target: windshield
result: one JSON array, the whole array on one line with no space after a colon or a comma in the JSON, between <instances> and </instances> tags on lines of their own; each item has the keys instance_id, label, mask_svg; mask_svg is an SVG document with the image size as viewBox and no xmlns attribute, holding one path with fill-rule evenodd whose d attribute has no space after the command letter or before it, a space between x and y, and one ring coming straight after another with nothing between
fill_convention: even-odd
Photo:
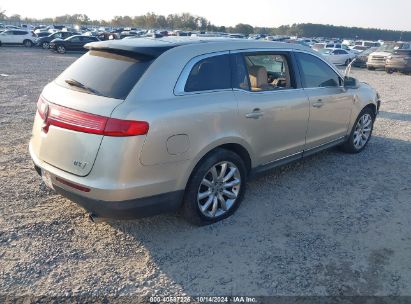
<instances>
[{"instance_id":1,"label":"windshield","mask_svg":"<svg viewBox=\"0 0 411 304\"><path fill-rule=\"evenodd\" d=\"M395 44L385 44L383 45L376 50L378 52L393 52L394 50Z\"/></svg>"},{"instance_id":2,"label":"windshield","mask_svg":"<svg viewBox=\"0 0 411 304\"><path fill-rule=\"evenodd\" d=\"M119 99L125 99L131 90L147 69L153 60L140 59L105 51L89 51L70 66L55 80L57 84L73 90L77 90L91 94L99 95Z\"/></svg>"},{"instance_id":3,"label":"windshield","mask_svg":"<svg viewBox=\"0 0 411 304\"><path fill-rule=\"evenodd\" d=\"M371 49L367 49L360 53L360 55L367 55L371 54L371 53L376 51L378 49L374 48L369 48Z\"/></svg>"},{"instance_id":4,"label":"windshield","mask_svg":"<svg viewBox=\"0 0 411 304\"><path fill-rule=\"evenodd\" d=\"M247 56L247 58L252 64L253 65L263 66L268 70L266 71L275 72L282 72L284 68L284 61L282 57L282 56L277 55L273 55L267 54L268 55Z\"/></svg>"}]
</instances>

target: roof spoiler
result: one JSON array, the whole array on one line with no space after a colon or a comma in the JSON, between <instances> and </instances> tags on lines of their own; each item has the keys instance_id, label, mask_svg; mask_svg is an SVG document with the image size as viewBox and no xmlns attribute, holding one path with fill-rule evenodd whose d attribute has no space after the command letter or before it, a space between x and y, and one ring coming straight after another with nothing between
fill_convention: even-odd
<instances>
[{"instance_id":1,"label":"roof spoiler","mask_svg":"<svg viewBox=\"0 0 411 304\"><path fill-rule=\"evenodd\" d=\"M105 51L120 54L126 55L132 57L137 57L141 59L142 57L146 59L154 59L158 57L166 51L174 47L174 45L170 46L160 46L156 47L148 46L132 46L117 42L118 41L102 41L100 42L95 42L87 43L84 47L89 50Z\"/></svg>"}]
</instances>

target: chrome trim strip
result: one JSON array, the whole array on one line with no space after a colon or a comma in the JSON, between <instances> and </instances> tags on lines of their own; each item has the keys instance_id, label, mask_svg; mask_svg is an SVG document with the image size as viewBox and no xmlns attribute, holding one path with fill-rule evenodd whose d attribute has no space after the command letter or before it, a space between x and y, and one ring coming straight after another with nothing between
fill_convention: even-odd
<instances>
[{"instance_id":1,"label":"chrome trim strip","mask_svg":"<svg viewBox=\"0 0 411 304\"><path fill-rule=\"evenodd\" d=\"M293 91L291 92L304 91L304 88L300 88L284 89L275 90L259 91L252 91L239 88L233 88L233 91L243 92L251 94L257 94L261 95L277 93L288 92Z\"/></svg>"},{"instance_id":2,"label":"chrome trim strip","mask_svg":"<svg viewBox=\"0 0 411 304\"><path fill-rule=\"evenodd\" d=\"M316 153L320 151L331 147L339 144L343 142L346 138L346 136L342 136L338 138L325 143L309 149L303 151L303 157L305 157Z\"/></svg>"},{"instance_id":3,"label":"chrome trim strip","mask_svg":"<svg viewBox=\"0 0 411 304\"><path fill-rule=\"evenodd\" d=\"M291 52L295 50L291 48L252 48L250 49L242 49L230 50L230 53L234 54L237 53L245 53L252 52L250 53L257 52Z\"/></svg>"},{"instance_id":4,"label":"chrome trim strip","mask_svg":"<svg viewBox=\"0 0 411 304\"><path fill-rule=\"evenodd\" d=\"M297 152L287 156L271 161L260 166L267 166L273 163L274 163L290 158L292 158L298 155L303 153L304 152L303 150L298 152Z\"/></svg>"},{"instance_id":5,"label":"chrome trim strip","mask_svg":"<svg viewBox=\"0 0 411 304\"><path fill-rule=\"evenodd\" d=\"M250 178L253 178L262 173L269 170L285 165L294 161L297 161L311 155L326 149L330 148L339 144L343 143L347 136L343 136L341 137L326 143L320 145L313 148L292 154L258 166L252 169L250 174Z\"/></svg>"},{"instance_id":6,"label":"chrome trim strip","mask_svg":"<svg viewBox=\"0 0 411 304\"><path fill-rule=\"evenodd\" d=\"M264 172L268 171L292 162L295 161L299 160L303 158L303 152L299 152L288 156L278 159L262 165L260 165L252 169L249 176L251 178L253 178Z\"/></svg>"},{"instance_id":7,"label":"chrome trim strip","mask_svg":"<svg viewBox=\"0 0 411 304\"><path fill-rule=\"evenodd\" d=\"M254 94L269 94L281 92L285 92L299 90L305 90L331 88L344 88L344 86L332 87L306 88L287 89L275 91L266 91L254 92L236 88L232 89L225 89L213 90L190 92L185 92L184 88L190 73L195 64L204 59L215 56L239 53L256 52L296 52L308 54L313 56L319 59L329 66L341 79L343 83L343 77L341 73L338 69L318 55L313 52L309 52L304 50L299 49L287 48L252 48L250 49L241 49L222 51L215 52L203 54L195 57L190 60L185 66L180 74L178 79L174 88L174 95L178 96L199 94L206 93L211 93L225 91L233 91L231 90L248 92Z\"/></svg>"}]
</instances>

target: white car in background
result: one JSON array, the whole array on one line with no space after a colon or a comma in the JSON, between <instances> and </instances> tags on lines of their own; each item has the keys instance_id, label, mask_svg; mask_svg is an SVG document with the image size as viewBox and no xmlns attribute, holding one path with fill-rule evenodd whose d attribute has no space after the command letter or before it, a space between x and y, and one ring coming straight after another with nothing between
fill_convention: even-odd
<instances>
[{"instance_id":1,"label":"white car in background","mask_svg":"<svg viewBox=\"0 0 411 304\"><path fill-rule=\"evenodd\" d=\"M356 55L348 51L341 49L330 49L326 48L319 51L323 56L327 58L330 62L336 65L348 65L356 56Z\"/></svg>"},{"instance_id":2,"label":"white car in background","mask_svg":"<svg viewBox=\"0 0 411 304\"><path fill-rule=\"evenodd\" d=\"M349 47L347 45L339 43L315 43L312 47L314 50L319 51L323 49L342 49L348 51L346 52L350 52L351 51Z\"/></svg>"},{"instance_id":3,"label":"white car in background","mask_svg":"<svg viewBox=\"0 0 411 304\"><path fill-rule=\"evenodd\" d=\"M0 46L5 45L23 45L27 47L30 47L34 45L36 41L36 35L30 31L24 30L18 29L20 30L14 29L12 30L7 30L3 32L0 33Z\"/></svg>"},{"instance_id":4,"label":"white car in background","mask_svg":"<svg viewBox=\"0 0 411 304\"><path fill-rule=\"evenodd\" d=\"M353 52L355 54L359 54L364 51L370 48L366 46L357 45L352 47L351 48L351 52Z\"/></svg>"}]
</instances>

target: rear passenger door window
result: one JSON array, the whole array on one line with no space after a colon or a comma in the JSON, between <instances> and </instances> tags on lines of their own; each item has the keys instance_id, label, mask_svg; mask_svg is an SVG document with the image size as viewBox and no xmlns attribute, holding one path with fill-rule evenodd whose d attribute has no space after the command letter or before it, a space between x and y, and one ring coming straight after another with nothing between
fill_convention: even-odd
<instances>
[{"instance_id":1,"label":"rear passenger door window","mask_svg":"<svg viewBox=\"0 0 411 304\"><path fill-rule=\"evenodd\" d=\"M195 64L191 70L184 88L184 92L194 92L209 91L218 90L231 89L231 81L230 58L228 54L220 55L208 57L199 61Z\"/></svg>"},{"instance_id":2,"label":"rear passenger door window","mask_svg":"<svg viewBox=\"0 0 411 304\"><path fill-rule=\"evenodd\" d=\"M305 88L331 87L339 87L341 84L341 80L337 73L328 65L320 59L312 55L303 53L296 53L298 60L300 64L302 81Z\"/></svg>"},{"instance_id":3,"label":"rear passenger door window","mask_svg":"<svg viewBox=\"0 0 411 304\"><path fill-rule=\"evenodd\" d=\"M262 91L270 91L295 88L294 82L292 79L292 74L290 71L290 62L285 54L265 53L259 53L257 54L245 54L245 62L251 91L255 92Z\"/></svg>"},{"instance_id":4,"label":"rear passenger door window","mask_svg":"<svg viewBox=\"0 0 411 304\"><path fill-rule=\"evenodd\" d=\"M74 37L68 41L72 42L70 43L79 43L80 41L80 37Z\"/></svg>"}]
</instances>

